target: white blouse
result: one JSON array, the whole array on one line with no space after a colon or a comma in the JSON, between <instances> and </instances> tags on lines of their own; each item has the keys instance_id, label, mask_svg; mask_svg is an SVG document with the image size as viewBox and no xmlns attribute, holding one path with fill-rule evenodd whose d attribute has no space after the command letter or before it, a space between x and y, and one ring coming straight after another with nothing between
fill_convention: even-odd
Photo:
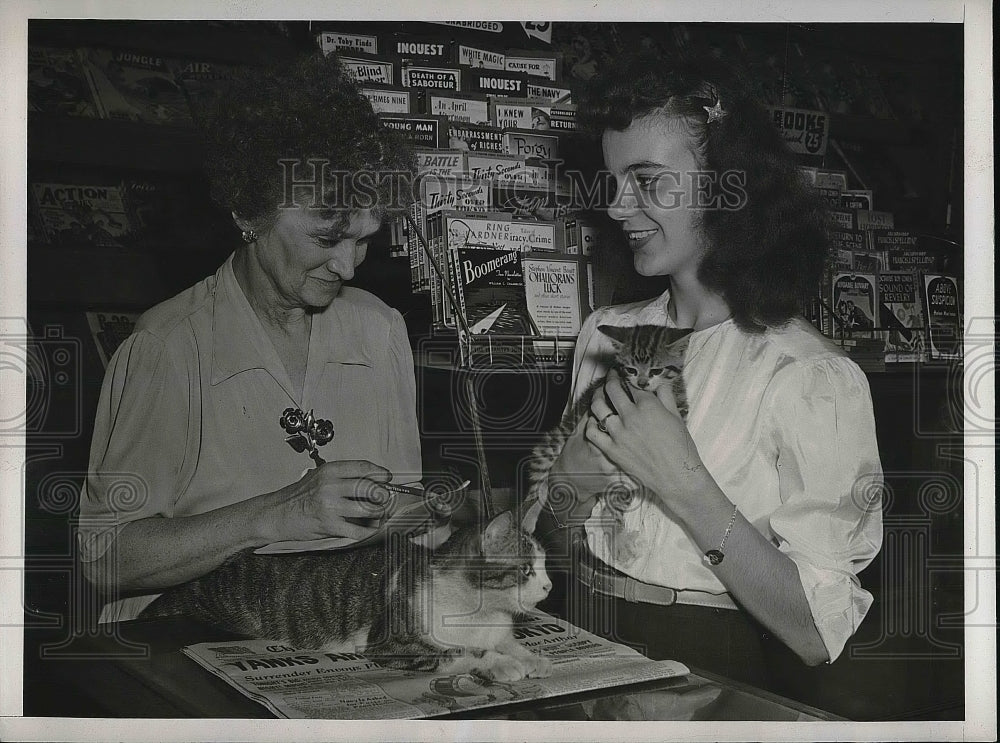
<instances>
[{"instance_id":1,"label":"white blouse","mask_svg":"<svg viewBox=\"0 0 1000 743\"><path fill-rule=\"evenodd\" d=\"M882 478L868 381L857 365L801 318L781 328L754 335L743 331L731 320L691 334L683 372L689 404L687 426L705 465L727 497L753 525L796 563L812 615L832 661L838 656L872 604L872 595L861 587L856 574L871 562L882 544L881 493ZM625 531L638 531L632 557L616 558L609 549L604 529L603 501L599 500L586 524L589 547L598 558L640 581L664 586L721 593L727 590L704 562L702 552L676 521L651 498L625 512ZM666 311L669 291L651 302L603 308L591 314L582 328L576 350L571 400L576 400L592 382L606 374L613 355L610 340L595 329L599 325L674 324Z\"/></svg>"}]
</instances>

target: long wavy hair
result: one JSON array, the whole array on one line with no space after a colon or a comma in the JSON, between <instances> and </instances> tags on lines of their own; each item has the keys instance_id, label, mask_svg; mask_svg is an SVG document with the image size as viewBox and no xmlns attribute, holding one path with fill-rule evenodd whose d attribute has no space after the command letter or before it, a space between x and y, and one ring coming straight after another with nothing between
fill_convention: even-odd
<instances>
[{"instance_id":1,"label":"long wavy hair","mask_svg":"<svg viewBox=\"0 0 1000 743\"><path fill-rule=\"evenodd\" d=\"M319 205L329 206L346 221L352 208L372 208L378 218L401 207L399 189L393 190L388 180L379 184L377 175L389 172L413 174L414 164L412 150L398 134L382 127L369 102L335 56L316 54L276 62L266 67L246 67L199 114L206 141L206 171L211 183L213 199L242 218L264 225L277 215L279 206L292 203L287 188L290 174L297 181L315 180L321 174L308 163L321 161L326 172ZM365 173L374 176L359 187L356 181L336 175Z\"/></svg>"},{"instance_id":2,"label":"long wavy hair","mask_svg":"<svg viewBox=\"0 0 1000 743\"><path fill-rule=\"evenodd\" d=\"M635 57L592 79L580 98L580 127L594 134L627 129L635 119L655 115L682 121L691 137L700 168L719 175L733 171L744 174L746 199L739 209L704 209L698 222L708 244L698 270L699 281L725 298L739 327L754 333L787 322L801 311L804 301L815 294L829 255L827 207L816 192L805 182L792 155L762 106L748 95L735 72L713 59L664 61L661 57ZM720 103L727 115L709 124L705 107ZM718 178L712 196L728 198Z\"/></svg>"}]
</instances>

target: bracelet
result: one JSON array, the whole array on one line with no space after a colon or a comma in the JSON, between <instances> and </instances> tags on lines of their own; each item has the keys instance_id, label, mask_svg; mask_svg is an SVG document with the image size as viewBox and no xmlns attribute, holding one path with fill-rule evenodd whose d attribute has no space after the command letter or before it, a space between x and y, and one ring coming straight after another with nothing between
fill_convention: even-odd
<instances>
[{"instance_id":1,"label":"bracelet","mask_svg":"<svg viewBox=\"0 0 1000 743\"><path fill-rule=\"evenodd\" d=\"M709 550L705 553L705 557L709 564L716 566L722 563L725 556L723 550L735 523L738 512L738 505L734 509L718 549Z\"/></svg>"}]
</instances>

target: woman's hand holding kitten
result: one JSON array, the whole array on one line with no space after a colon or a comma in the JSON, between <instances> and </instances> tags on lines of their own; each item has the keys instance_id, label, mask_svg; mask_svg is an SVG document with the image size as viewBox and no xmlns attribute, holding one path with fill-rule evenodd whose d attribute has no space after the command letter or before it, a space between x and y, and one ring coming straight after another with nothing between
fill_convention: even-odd
<instances>
[{"instance_id":1,"label":"woman's hand holding kitten","mask_svg":"<svg viewBox=\"0 0 1000 743\"><path fill-rule=\"evenodd\" d=\"M554 503L566 504L566 493L571 494L577 506L573 509L589 516L595 497L621 481L619 469L596 447L588 440L585 434L588 425L596 425L596 421L589 417L583 417L572 434L567 440L560 455L551 468L549 476L549 498L554 499Z\"/></svg>"},{"instance_id":2,"label":"woman's hand holding kitten","mask_svg":"<svg viewBox=\"0 0 1000 743\"><path fill-rule=\"evenodd\" d=\"M586 440L605 458L659 497L682 521L689 514L689 507L702 498L706 490L718 487L704 466L693 441L678 411L669 385L663 385L654 393L631 389L632 400L621 387L617 371L610 371L604 389L608 398L601 394L594 395L591 412L586 424ZM615 410L619 412L605 420L606 433L598 428L598 422Z\"/></svg>"}]
</instances>

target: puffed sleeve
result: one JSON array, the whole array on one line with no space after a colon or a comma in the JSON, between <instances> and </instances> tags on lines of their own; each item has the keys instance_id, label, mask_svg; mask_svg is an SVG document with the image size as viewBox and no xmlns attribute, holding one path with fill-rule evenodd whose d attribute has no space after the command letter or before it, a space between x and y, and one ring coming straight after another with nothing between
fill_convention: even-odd
<instances>
[{"instance_id":1,"label":"puffed sleeve","mask_svg":"<svg viewBox=\"0 0 1000 743\"><path fill-rule=\"evenodd\" d=\"M394 474L395 481L399 483L414 482L421 478L421 448L416 413L416 391L414 362L404 322L398 311L393 310L388 332L387 361L382 378L382 388L379 392L387 396L388 424L386 449L388 460L385 464Z\"/></svg>"},{"instance_id":2,"label":"puffed sleeve","mask_svg":"<svg viewBox=\"0 0 1000 743\"><path fill-rule=\"evenodd\" d=\"M96 560L105 553L124 526L133 521L153 516L171 516L179 489L190 435L190 411L199 405L190 392L197 387L188 383L187 377L172 359L161 339L146 331L139 331L125 341L111 359L104 379L95 421L88 475L82 492L79 531L81 559L86 562Z\"/></svg>"},{"instance_id":3,"label":"puffed sleeve","mask_svg":"<svg viewBox=\"0 0 1000 743\"><path fill-rule=\"evenodd\" d=\"M777 465L781 504L770 516L770 529L777 544L796 564L814 621L832 661L836 659L867 613L873 596L862 588L856 575L877 555L882 543L881 497L882 478L870 392L866 378L857 365L845 357L794 363L779 372L772 381L774 396L770 403L778 454Z\"/></svg>"}]
</instances>

